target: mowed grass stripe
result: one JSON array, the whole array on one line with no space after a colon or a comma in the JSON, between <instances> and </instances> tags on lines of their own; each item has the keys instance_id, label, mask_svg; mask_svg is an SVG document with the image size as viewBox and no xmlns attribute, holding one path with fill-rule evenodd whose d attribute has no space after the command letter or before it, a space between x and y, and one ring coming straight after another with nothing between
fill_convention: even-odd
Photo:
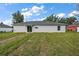
<instances>
[{"instance_id":1,"label":"mowed grass stripe","mask_svg":"<svg viewBox=\"0 0 79 59\"><path fill-rule=\"evenodd\" d=\"M0 46L0 55L7 55L15 49L19 47L25 40L25 35L24 37L25 33L22 37L18 38L17 37L15 41L12 41L3 46Z\"/></svg>"},{"instance_id":2,"label":"mowed grass stripe","mask_svg":"<svg viewBox=\"0 0 79 59\"><path fill-rule=\"evenodd\" d=\"M40 53L38 44L39 40L37 39L39 35L37 34L31 34L33 33L27 35L29 36L27 41L17 49L13 52L9 54L12 55L39 55L39 51ZM39 36L39 38L40 38L40 37Z\"/></svg>"},{"instance_id":3,"label":"mowed grass stripe","mask_svg":"<svg viewBox=\"0 0 79 59\"><path fill-rule=\"evenodd\" d=\"M48 55L68 55L68 54L71 55L72 54L72 51L71 50L73 49L71 48L72 46L66 43L66 41L64 40L64 36L66 34L62 35L63 33L59 35L59 33L58 34L56 34L56 36L54 36L54 34L51 34L51 35L49 34L46 37L48 37L49 40L49 46L50 48L49 48L49 54ZM54 37L52 37L53 35ZM62 36L61 35L62 35ZM69 45L69 46L68 45ZM71 52L70 51L71 51ZM70 52L70 53L69 52Z\"/></svg>"},{"instance_id":4,"label":"mowed grass stripe","mask_svg":"<svg viewBox=\"0 0 79 59\"><path fill-rule=\"evenodd\" d=\"M40 38L41 36L40 43L40 54L38 55L43 56L44 56L48 55L49 45L47 34L48 33L41 33Z\"/></svg>"},{"instance_id":5,"label":"mowed grass stripe","mask_svg":"<svg viewBox=\"0 0 79 59\"><path fill-rule=\"evenodd\" d=\"M11 37L7 39L3 40L0 41L0 47L2 45L6 45L8 43L12 41L15 41L17 37L18 38L19 36L19 38L25 34L26 33L16 33L16 36Z\"/></svg>"},{"instance_id":6,"label":"mowed grass stripe","mask_svg":"<svg viewBox=\"0 0 79 59\"><path fill-rule=\"evenodd\" d=\"M73 49L68 52L71 52L72 51L72 54L70 55L77 55L75 56L79 55L79 35L78 37L79 33L69 33L67 37L66 36L65 41L67 44L65 45L69 46L69 50L70 49ZM70 47L72 46L72 48ZM71 46L70 46L70 45L71 45Z\"/></svg>"},{"instance_id":7,"label":"mowed grass stripe","mask_svg":"<svg viewBox=\"0 0 79 59\"><path fill-rule=\"evenodd\" d=\"M0 40L3 40L11 36L12 35L14 35L14 33L0 33ZM5 36L5 37L4 38L4 36Z\"/></svg>"},{"instance_id":8,"label":"mowed grass stripe","mask_svg":"<svg viewBox=\"0 0 79 59\"><path fill-rule=\"evenodd\" d=\"M0 33L0 41L8 39L16 36L21 34L23 33L13 33L9 32L11 33Z\"/></svg>"},{"instance_id":9,"label":"mowed grass stripe","mask_svg":"<svg viewBox=\"0 0 79 59\"><path fill-rule=\"evenodd\" d=\"M22 55L24 47L25 44L29 42L29 39L30 41L33 36L34 35L32 35L27 33L27 36L24 38L27 39L24 43L12 52L8 55ZM27 46L27 45L26 44L26 46Z\"/></svg>"}]
</instances>

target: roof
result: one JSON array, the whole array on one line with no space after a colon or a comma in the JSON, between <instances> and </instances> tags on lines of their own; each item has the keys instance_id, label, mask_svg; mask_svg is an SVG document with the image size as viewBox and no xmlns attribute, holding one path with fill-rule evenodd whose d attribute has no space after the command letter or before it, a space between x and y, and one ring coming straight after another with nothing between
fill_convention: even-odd
<instances>
[{"instance_id":1,"label":"roof","mask_svg":"<svg viewBox=\"0 0 79 59\"><path fill-rule=\"evenodd\" d=\"M14 24L14 26L29 26L27 25L33 26L37 25L44 26L53 26L57 25L58 26L59 25L64 26L68 24L61 23L57 23L49 21L28 21L30 22L26 22L18 23Z\"/></svg>"},{"instance_id":2,"label":"roof","mask_svg":"<svg viewBox=\"0 0 79 59\"><path fill-rule=\"evenodd\" d=\"M75 23L70 26L74 25L72 26L78 26L79 28L79 22Z\"/></svg>"},{"instance_id":3,"label":"roof","mask_svg":"<svg viewBox=\"0 0 79 59\"><path fill-rule=\"evenodd\" d=\"M13 28L10 26L6 25L2 23L0 23L0 28Z\"/></svg>"}]
</instances>

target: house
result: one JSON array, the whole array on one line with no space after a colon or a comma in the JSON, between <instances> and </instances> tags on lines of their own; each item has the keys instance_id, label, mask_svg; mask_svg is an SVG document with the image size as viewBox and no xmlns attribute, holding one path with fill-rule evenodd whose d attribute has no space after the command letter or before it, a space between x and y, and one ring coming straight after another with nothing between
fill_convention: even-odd
<instances>
[{"instance_id":1,"label":"house","mask_svg":"<svg viewBox=\"0 0 79 59\"><path fill-rule=\"evenodd\" d=\"M2 23L0 23L0 32L12 32L12 30L13 30L11 26L6 25Z\"/></svg>"},{"instance_id":2,"label":"house","mask_svg":"<svg viewBox=\"0 0 79 59\"><path fill-rule=\"evenodd\" d=\"M48 21L31 21L27 22L17 23L13 25L13 31L16 32L65 32L66 30L66 24L60 23L56 23Z\"/></svg>"}]
</instances>

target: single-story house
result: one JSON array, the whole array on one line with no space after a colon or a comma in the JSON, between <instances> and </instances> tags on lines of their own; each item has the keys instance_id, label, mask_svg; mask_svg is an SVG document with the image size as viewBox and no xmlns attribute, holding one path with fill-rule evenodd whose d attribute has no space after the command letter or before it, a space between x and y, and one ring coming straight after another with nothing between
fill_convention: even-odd
<instances>
[{"instance_id":1,"label":"single-story house","mask_svg":"<svg viewBox=\"0 0 79 59\"><path fill-rule=\"evenodd\" d=\"M60 23L56 23L48 21L28 21L30 22L25 22L13 24L13 31L16 32L65 32L66 30L66 24Z\"/></svg>"},{"instance_id":2,"label":"single-story house","mask_svg":"<svg viewBox=\"0 0 79 59\"><path fill-rule=\"evenodd\" d=\"M13 30L14 29L10 26L6 25L2 23L0 23L0 32L12 32Z\"/></svg>"}]
</instances>

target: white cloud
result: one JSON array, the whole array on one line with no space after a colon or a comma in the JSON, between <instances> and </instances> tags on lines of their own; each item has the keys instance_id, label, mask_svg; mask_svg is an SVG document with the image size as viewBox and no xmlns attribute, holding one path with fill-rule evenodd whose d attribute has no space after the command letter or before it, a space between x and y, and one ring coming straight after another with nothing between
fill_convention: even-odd
<instances>
[{"instance_id":1,"label":"white cloud","mask_svg":"<svg viewBox=\"0 0 79 59\"><path fill-rule=\"evenodd\" d=\"M31 8L31 12L36 13L41 11L42 9L43 11L44 6L42 4L40 7L36 6L34 6Z\"/></svg>"},{"instance_id":2,"label":"white cloud","mask_svg":"<svg viewBox=\"0 0 79 59\"><path fill-rule=\"evenodd\" d=\"M42 18L40 20L42 21L46 19L46 17Z\"/></svg>"},{"instance_id":3,"label":"white cloud","mask_svg":"<svg viewBox=\"0 0 79 59\"><path fill-rule=\"evenodd\" d=\"M40 15L40 13L39 12L43 10L44 6L42 4L41 6L37 7L39 6L34 6L28 9L26 8L21 10L24 11L26 11L21 13L24 15L24 18L34 15ZM27 12L27 10L28 10L28 11Z\"/></svg>"},{"instance_id":4,"label":"white cloud","mask_svg":"<svg viewBox=\"0 0 79 59\"><path fill-rule=\"evenodd\" d=\"M76 10L71 13L75 15L79 14L79 11L76 11Z\"/></svg>"},{"instance_id":5,"label":"white cloud","mask_svg":"<svg viewBox=\"0 0 79 59\"><path fill-rule=\"evenodd\" d=\"M29 10L28 12L24 12L22 13L26 18L28 16L32 16L32 14Z\"/></svg>"},{"instance_id":6,"label":"white cloud","mask_svg":"<svg viewBox=\"0 0 79 59\"><path fill-rule=\"evenodd\" d=\"M10 25L11 27L12 23L12 19L10 17L10 19L3 21L5 20L0 20L0 24L2 22L7 25Z\"/></svg>"},{"instance_id":7,"label":"white cloud","mask_svg":"<svg viewBox=\"0 0 79 59\"><path fill-rule=\"evenodd\" d=\"M66 16L65 15L65 13L60 13L58 14L57 15L57 16L62 17Z\"/></svg>"},{"instance_id":8,"label":"white cloud","mask_svg":"<svg viewBox=\"0 0 79 59\"><path fill-rule=\"evenodd\" d=\"M29 9L27 8L23 8L22 11L27 11Z\"/></svg>"},{"instance_id":9,"label":"white cloud","mask_svg":"<svg viewBox=\"0 0 79 59\"><path fill-rule=\"evenodd\" d=\"M34 19L31 21L43 21L46 17L42 18Z\"/></svg>"},{"instance_id":10,"label":"white cloud","mask_svg":"<svg viewBox=\"0 0 79 59\"><path fill-rule=\"evenodd\" d=\"M12 20L10 18L9 20L4 20L6 21L2 23L9 25L12 25Z\"/></svg>"},{"instance_id":11,"label":"white cloud","mask_svg":"<svg viewBox=\"0 0 79 59\"><path fill-rule=\"evenodd\" d=\"M74 16L75 15L71 13L67 15L69 16L68 17Z\"/></svg>"},{"instance_id":12,"label":"white cloud","mask_svg":"<svg viewBox=\"0 0 79 59\"><path fill-rule=\"evenodd\" d=\"M72 10L72 12L68 14L68 17L74 16L79 14L79 11L74 10L73 12Z\"/></svg>"}]
</instances>

